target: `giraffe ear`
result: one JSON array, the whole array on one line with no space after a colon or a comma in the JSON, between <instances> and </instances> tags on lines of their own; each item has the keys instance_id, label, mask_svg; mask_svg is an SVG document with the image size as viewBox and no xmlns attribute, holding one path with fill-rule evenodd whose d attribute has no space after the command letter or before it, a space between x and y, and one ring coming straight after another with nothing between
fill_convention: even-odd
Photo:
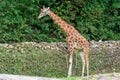
<instances>
[{"instance_id":1,"label":"giraffe ear","mask_svg":"<svg viewBox=\"0 0 120 80\"><path fill-rule=\"evenodd\" d=\"M51 7L48 7L48 11L50 8Z\"/></svg>"}]
</instances>

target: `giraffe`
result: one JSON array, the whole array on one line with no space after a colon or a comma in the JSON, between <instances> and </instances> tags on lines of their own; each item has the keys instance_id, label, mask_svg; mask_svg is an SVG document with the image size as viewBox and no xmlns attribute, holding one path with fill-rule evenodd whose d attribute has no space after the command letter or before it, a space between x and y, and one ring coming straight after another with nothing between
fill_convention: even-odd
<instances>
[{"instance_id":1,"label":"giraffe","mask_svg":"<svg viewBox=\"0 0 120 80\"><path fill-rule=\"evenodd\" d=\"M43 17L44 16L49 15L56 24L66 33L66 38L65 40L67 44L68 48L69 55L69 59L67 60L69 60L69 64L67 77L70 77L72 74L72 67L73 59L74 49L79 49L81 50L82 48L82 51L79 52L82 62L82 77L84 77L84 72L86 67L87 72L87 76L89 76L89 56L88 58L89 52L89 42L85 39L87 38L85 38L72 26L66 22L62 19L49 9L49 8L50 7L46 8L43 6L42 10L41 8L41 13L39 14L38 19Z\"/></svg>"}]
</instances>

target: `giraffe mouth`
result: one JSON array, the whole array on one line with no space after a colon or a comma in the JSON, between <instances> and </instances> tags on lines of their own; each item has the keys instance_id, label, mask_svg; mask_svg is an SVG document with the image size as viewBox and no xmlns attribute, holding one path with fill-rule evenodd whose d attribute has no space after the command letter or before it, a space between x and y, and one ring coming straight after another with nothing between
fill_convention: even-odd
<instances>
[{"instance_id":1,"label":"giraffe mouth","mask_svg":"<svg viewBox=\"0 0 120 80\"><path fill-rule=\"evenodd\" d=\"M43 16L38 16L38 20L39 19Z\"/></svg>"}]
</instances>

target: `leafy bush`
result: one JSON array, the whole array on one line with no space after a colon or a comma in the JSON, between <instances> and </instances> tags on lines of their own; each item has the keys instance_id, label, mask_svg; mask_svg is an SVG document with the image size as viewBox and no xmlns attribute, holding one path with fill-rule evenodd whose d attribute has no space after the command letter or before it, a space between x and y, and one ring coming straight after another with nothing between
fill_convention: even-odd
<instances>
[{"instance_id":1,"label":"leafy bush","mask_svg":"<svg viewBox=\"0 0 120 80\"><path fill-rule=\"evenodd\" d=\"M0 42L4 43L7 42L14 42L33 41L50 41L48 42L55 41L63 41L65 37L65 35L62 30L60 30L58 26L47 16L39 20L38 21L37 17L40 11L40 8L44 5L48 7L48 5L51 9L53 11L62 18L66 21L72 25L82 34L89 40L119 40L120 38L120 1L118 0L100 0L102 1L94 0L90 0L92 1L86 0L87 1L79 0L70 0L72 1L66 0L65 1L59 0L60 1L54 0L8 0L1 0L0 3Z\"/></svg>"}]
</instances>

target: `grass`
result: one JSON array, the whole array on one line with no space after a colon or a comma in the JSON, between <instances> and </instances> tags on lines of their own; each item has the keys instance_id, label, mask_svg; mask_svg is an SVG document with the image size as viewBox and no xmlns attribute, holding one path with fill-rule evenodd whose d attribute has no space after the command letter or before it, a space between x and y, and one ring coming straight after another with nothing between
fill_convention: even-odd
<instances>
[{"instance_id":1,"label":"grass","mask_svg":"<svg viewBox=\"0 0 120 80\"><path fill-rule=\"evenodd\" d=\"M0 73L12 74L25 75L39 76L48 77L60 78L61 77L66 77L67 75L66 57L67 53L62 48L57 50L55 47L57 45L53 46L53 50L52 48L51 50L47 44L37 44L39 43L33 44L34 43L28 44L17 43L15 44L11 44L12 46L5 47L1 46L0 47ZM111 63L112 56L111 58L110 55L108 59L107 54L102 53L95 51L97 52L92 53L92 50L90 53L90 72L91 76L93 74L105 73L114 72L120 72L120 68L117 63L116 65L112 65L114 61L114 59ZM81 75L81 71L82 65L81 60L78 54L74 54L73 67L73 72L72 76L79 76ZM79 80L79 78L80 77L73 77L68 80L75 80L75 79ZM76 55L77 55L77 66L76 63ZM64 79L66 80L66 78L62 78ZM44 46L46 47L43 47ZM107 58L104 58L105 57ZM81 80L81 77L80 79Z\"/></svg>"},{"instance_id":2,"label":"grass","mask_svg":"<svg viewBox=\"0 0 120 80\"><path fill-rule=\"evenodd\" d=\"M26 49L24 51L20 50L20 47L17 48L17 50L12 49L2 48L0 50L1 54L0 52L0 73L18 74L27 75L32 75L45 76L52 77L50 76L56 77L65 76L66 71L66 67L65 67L66 63L64 63L64 56L59 55L62 54L62 53L56 50L52 51L48 49L47 50L45 49L40 48L36 50L35 47L31 47L30 44L28 48L28 46L26 46L22 49ZM63 66L64 68L62 68ZM63 59L60 59L61 58Z\"/></svg>"}]
</instances>

